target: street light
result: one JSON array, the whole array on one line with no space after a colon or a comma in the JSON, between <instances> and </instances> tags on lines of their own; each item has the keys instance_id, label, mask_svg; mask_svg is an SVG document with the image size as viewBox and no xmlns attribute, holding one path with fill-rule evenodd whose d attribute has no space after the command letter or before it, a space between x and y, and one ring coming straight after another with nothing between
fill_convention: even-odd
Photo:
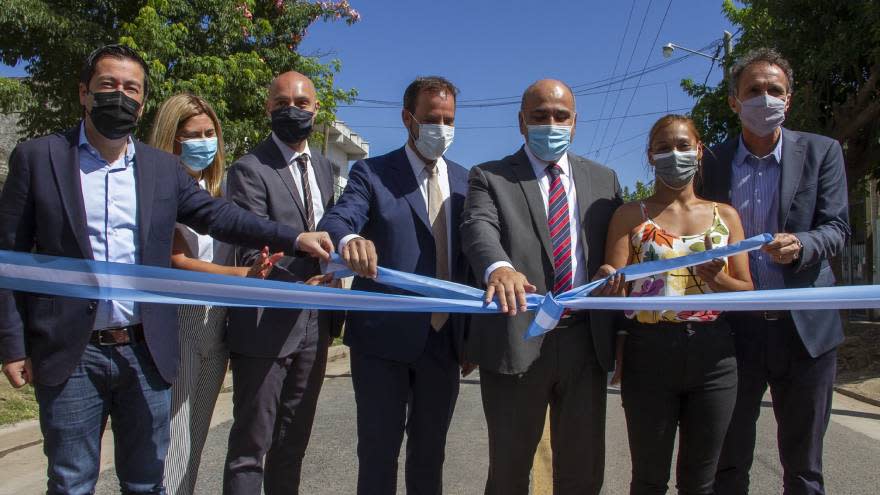
<instances>
[{"instance_id":1,"label":"street light","mask_svg":"<svg viewBox=\"0 0 880 495\"><path fill-rule=\"evenodd\" d=\"M714 56L706 53L690 49L670 42L662 46L662 53L664 58L670 58L673 54L676 48L686 52L704 57L724 65L725 75L726 79L728 75L728 67L722 62L727 59L728 59L732 50L732 35L729 31L724 31L723 36L723 42L724 56L719 58L717 50Z\"/></svg>"}]
</instances>

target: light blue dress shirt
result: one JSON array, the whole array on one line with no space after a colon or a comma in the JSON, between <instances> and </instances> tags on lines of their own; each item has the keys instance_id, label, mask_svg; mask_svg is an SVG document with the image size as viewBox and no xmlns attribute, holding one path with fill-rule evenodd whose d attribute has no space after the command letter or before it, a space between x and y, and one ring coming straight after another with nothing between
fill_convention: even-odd
<instances>
[{"instance_id":1,"label":"light blue dress shirt","mask_svg":"<svg viewBox=\"0 0 880 495\"><path fill-rule=\"evenodd\" d=\"M129 136L126 152L123 157L111 163L103 159L100 154L88 141L83 124L81 124L78 148L81 186L85 209L88 235L94 259L100 261L135 264L139 262L138 244L137 197L135 173L135 149L133 141ZM132 325L141 322L138 305L130 301L101 300L97 304L94 330Z\"/></svg>"},{"instance_id":2,"label":"light blue dress shirt","mask_svg":"<svg viewBox=\"0 0 880 495\"><path fill-rule=\"evenodd\" d=\"M775 234L779 231L778 218L782 152L782 137L781 133L774 149L768 156L756 157L746 147L741 137L733 160L731 190L731 201L741 218L746 238L765 233ZM781 265L772 261L771 256L760 250L749 252L749 263L755 289L779 289L785 287Z\"/></svg>"}]
</instances>

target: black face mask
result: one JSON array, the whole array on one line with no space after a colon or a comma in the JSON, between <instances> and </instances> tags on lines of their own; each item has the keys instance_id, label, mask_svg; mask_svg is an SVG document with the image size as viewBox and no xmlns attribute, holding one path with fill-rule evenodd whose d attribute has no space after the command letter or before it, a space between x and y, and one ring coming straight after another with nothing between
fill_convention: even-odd
<instances>
[{"instance_id":1,"label":"black face mask","mask_svg":"<svg viewBox=\"0 0 880 495\"><path fill-rule=\"evenodd\" d=\"M99 92L93 93L94 102L89 114L93 124L97 131L106 138L112 140L119 139L128 135L135 129L138 119L138 111L142 105L119 90L111 92Z\"/></svg>"},{"instance_id":2,"label":"black face mask","mask_svg":"<svg viewBox=\"0 0 880 495\"><path fill-rule=\"evenodd\" d=\"M291 144L298 143L308 138L312 130L312 121L315 113L306 111L294 106L284 107L271 111L271 126L273 131L281 141Z\"/></svg>"}]
</instances>

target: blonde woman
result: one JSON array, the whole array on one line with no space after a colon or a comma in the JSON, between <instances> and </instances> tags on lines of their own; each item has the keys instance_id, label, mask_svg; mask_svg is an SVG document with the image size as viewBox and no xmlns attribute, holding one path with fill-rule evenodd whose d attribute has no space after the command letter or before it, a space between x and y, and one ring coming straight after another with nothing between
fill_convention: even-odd
<instances>
[{"instance_id":1,"label":"blonde woman","mask_svg":"<svg viewBox=\"0 0 880 495\"><path fill-rule=\"evenodd\" d=\"M212 413L227 369L228 353L223 340L226 320L226 307L181 305L178 310L181 359L179 373L172 387L172 404L171 439L165 465L165 480L167 493L176 495L193 493L202 451L208 432ZM189 94L178 94L166 100L158 110L150 136L150 145L181 156L181 163L202 187L216 197L221 196L224 167L222 129L215 113L205 99ZM283 253L269 255L267 247L252 267L227 266L232 259L232 248L178 223L175 232L171 260L173 268L236 276L265 278Z\"/></svg>"}]
</instances>

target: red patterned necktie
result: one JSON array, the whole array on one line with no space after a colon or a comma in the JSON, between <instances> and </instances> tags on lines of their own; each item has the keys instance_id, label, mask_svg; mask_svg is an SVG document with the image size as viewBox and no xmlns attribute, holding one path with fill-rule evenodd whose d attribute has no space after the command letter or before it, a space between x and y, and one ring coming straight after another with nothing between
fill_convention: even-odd
<instances>
[{"instance_id":1,"label":"red patterned necktie","mask_svg":"<svg viewBox=\"0 0 880 495\"><path fill-rule=\"evenodd\" d=\"M545 169L550 178L548 214L548 224L553 253L555 281L553 287L553 294L559 294L572 288L572 264L569 207L567 196L561 177L562 170L558 164L552 163Z\"/></svg>"}]
</instances>

